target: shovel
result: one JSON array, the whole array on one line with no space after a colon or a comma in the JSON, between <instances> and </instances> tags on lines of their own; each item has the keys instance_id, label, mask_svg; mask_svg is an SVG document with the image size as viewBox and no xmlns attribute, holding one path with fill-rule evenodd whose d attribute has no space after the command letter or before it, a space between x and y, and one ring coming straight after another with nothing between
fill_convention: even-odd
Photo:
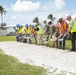
<instances>
[{"instance_id":1,"label":"shovel","mask_svg":"<svg viewBox=\"0 0 76 75\"><path fill-rule=\"evenodd\" d=\"M65 36L66 36L66 32L63 37L60 39L59 40L59 41L63 41Z\"/></svg>"},{"instance_id":2,"label":"shovel","mask_svg":"<svg viewBox=\"0 0 76 75\"><path fill-rule=\"evenodd\" d=\"M59 38L59 41L63 41L65 36L69 33L69 29L60 40Z\"/></svg>"}]
</instances>

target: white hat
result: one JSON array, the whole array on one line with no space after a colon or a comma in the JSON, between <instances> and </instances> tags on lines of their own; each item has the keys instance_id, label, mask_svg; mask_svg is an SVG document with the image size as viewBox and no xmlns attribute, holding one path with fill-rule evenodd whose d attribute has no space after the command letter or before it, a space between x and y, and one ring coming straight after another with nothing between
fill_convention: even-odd
<instances>
[{"instance_id":1,"label":"white hat","mask_svg":"<svg viewBox=\"0 0 76 75\"><path fill-rule=\"evenodd\" d=\"M39 23L34 23L32 24L37 25Z\"/></svg>"},{"instance_id":2,"label":"white hat","mask_svg":"<svg viewBox=\"0 0 76 75\"><path fill-rule=\"evenodd\" d=\"M45 19L43 19L43 22L47 20Z\"/></svg>"},{"instance_id":3,"label":"white hat","mask_svg":"<svg viewBox=\"0 0 76 75\"><path fill-rule=\"evenodd\" d=\"M62 18L62 16L60 16L59 15L58 20Z\"/></svg>"},{"instance_id":4,"label":"white hat","mask_svg":"<svg viewBox=\"0 0 76 75\"><path fill-rule=\"evenodd\" d=\"M48 19L47 22L52 22L52 20Z\"/></svg>"},{"instance_id":5,"label":"white hat","mask_svg":"<svg viewBox=\"0 0 76 75\"><path fill-rule=\"evenodd\" d=\"M71 16L72 15L68 14L67 13L66 18L71 17Z\"/></svg>"}]
</instances>

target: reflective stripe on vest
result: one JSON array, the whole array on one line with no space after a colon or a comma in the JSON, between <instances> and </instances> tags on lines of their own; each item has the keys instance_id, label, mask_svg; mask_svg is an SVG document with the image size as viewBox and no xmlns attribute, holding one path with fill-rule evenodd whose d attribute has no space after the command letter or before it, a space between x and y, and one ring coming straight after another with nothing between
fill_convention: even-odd
<instances>
[{"instance_id":1,"label":"reflective stripe on vest","mask_svg":"<svg viewBox=\"0 0 76 75\"><path fill-rule=\"evenodd\" d=\"M19 33L22 33L22 28L20 28L19 31Z\"/></svg>"},{"instance_id":2,"label":"reflective stripe on vest","mask_svg":"<svg viewBox=\"0 0 76 75\"><path fill-rule=\"evenodd\" d=\"M16 34L19 34L19 28L16 28Z\"/></svg>"},{"instance_id":3,"label":"reflective stripe on vest","mask_svg":"<svg viewBox=\"0 0 76 75\"><path fill-rule=\"evenodd\" d=\"M31 32L31 30L29 26L28 28L26 28L25 32L26 34L30 34Z\"/></svg>"},{"instance_id":4,"label":"reflective stripe on vest","mask_svg":"<svg viewBox=\"0 0 76 75\"><path fill-rule=\"evenodd\" d=\"M60 31L64 32L62 31L66 30L66 27L67 29L65 22L63 26L62 27L60 23L59 22L59 26L61 30Z\"/></svg>"}]
</instances>

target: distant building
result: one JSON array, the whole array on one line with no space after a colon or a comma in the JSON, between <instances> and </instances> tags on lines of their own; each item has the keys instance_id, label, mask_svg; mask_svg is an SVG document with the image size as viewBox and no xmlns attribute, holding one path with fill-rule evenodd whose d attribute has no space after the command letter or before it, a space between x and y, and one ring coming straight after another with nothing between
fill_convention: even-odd
<instances>
[{"instance_id":1,"label":"distant building","mask_svg":"<svg viewBox=\"0 0 76 75\"><path fill-rule=\"evenodd\" d=\"M7 29L1 29L0 27L0 36L6 36L7 34Z\"/></svg>"}]
</instances>

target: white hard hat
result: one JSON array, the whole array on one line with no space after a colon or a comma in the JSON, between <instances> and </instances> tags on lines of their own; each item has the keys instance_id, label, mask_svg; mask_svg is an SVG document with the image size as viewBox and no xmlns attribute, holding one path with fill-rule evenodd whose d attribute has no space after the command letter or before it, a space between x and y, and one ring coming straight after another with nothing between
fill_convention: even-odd
<instances>
[{"instance_id":1,"label":"white hard hat","mask_svg":"<svg viewBox=\"0 0 76 75\"><path fill-rule=\"evenodd\" d=\"M52 22L52 20L48 19L47 22Z\"/></svg>"},{"instance_id":2,"label":"white hard hat","mask_svg":"<svg viewBox=\"0 0 76 75\"><path fill-rule=\"evenodd\" d=\"M34 25L37 25L39 23L34 23Z\"/></svg>"},{"instance_id":3,"label":"white hard hat","mask_svg":"<svg viewBox=\"0 0 76 75\"><path fill-rule=\"evenodd\" d=\"M43 22L47 20L45 19L43 19Z\"/></svg>"},{"instance_id":4,"label":"white hard hat","mask_svg":"<svg viewBox=\"0 0 76 75\"><path fill-rule=\"evenodd\" d=\"M66 18L71 17L71 16L72 15L68 14L67 13Z\"/></svg>"},{"instance_id":5,"label":"white hard hat","mask_svg":"<svg viewBox=\"0 0 76 75\"><path fill-rule=\"evenodd\" d=\"M60 16L59 15L58 20L62 18L62 16Z\"/></svg>"}]
</instances>

